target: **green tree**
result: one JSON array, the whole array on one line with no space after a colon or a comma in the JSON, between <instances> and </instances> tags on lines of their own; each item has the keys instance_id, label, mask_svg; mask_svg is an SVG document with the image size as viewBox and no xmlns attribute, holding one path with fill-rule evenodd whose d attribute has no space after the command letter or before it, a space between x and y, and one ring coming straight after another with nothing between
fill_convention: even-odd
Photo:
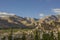
<instances>
[{"instance_id":1,"label":"green tree","mask_svg":"<svg viewBox=\"0 0 60 40\"><path fill-rule=\"evenodd\" d=\"M50 35L50 40L54 40L54 36L52 31Z\"/></svg>"},{"instance_id":2,"label":"green tree","mask_svg":"<svg viewBox=\"0 0 60 40\"><path fill-rule=\"evenodd\" d=\"M5 40L5 37L3 37L2 40Z\"/></svg>"},{"instance_id":3,"label":"green tree","mask_svg":"<svg viewBox=\"0 0 60 40\"><path fill-rule=\"evenodd\" d=\"M60 32L58 32L58 40L60 40Z\"/></svg>"},{"instance_id":4,"label":"green tree","mask_svg":"<svg viewBox=\"0 0 60 40\"><path fill-rule=\"evenodd\" d=\"M10 35L8 37L9 40L12 40L13 30L13 28L10 28L11 32L10 30Z\"/></svg>"},{"instance_id":5,"label":"green tree","mask_svg":"<svg viewBox=\"0 0 60 40\"><path fill-rule=\"evenodd\" d=\"M22 40L26 40L25 33L23 32Z\"/></svg>"},{"instance_id":6,"label":"green tree","mask_svg":"<svg viewBox=\"0 0 60 40\"><path fill-rule=\"evenodd\" d=\"M40 34L36 28L35 33L35 40L40 40Z\"/></svg>"},{"instance_id":7,"label":"green tree","mask_svg":"<svg viewBox=\"0 0 60 40\"><path fill-rule=\"evenodd\" d=\"M50 40L50 35L46 33L44 33L43 36L43 40Z\"/></svg>"}]
</instances>

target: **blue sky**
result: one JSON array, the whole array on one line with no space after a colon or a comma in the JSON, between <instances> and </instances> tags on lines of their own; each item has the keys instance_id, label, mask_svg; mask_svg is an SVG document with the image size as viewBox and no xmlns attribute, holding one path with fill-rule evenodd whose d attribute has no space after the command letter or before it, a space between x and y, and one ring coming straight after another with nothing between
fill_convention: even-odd
<instances>
[{"instance_id":1,"label":"blue sky","mask_svg":"<svg viewBox=\"0 0 60 40\"><path fill-rule=\"evenodd\" d=\"M0 12L6 12L15 14L22 17L26 17L39 18L43 17L47 15L51 15L55 14L60 13L60 0L0 0Z\"/></svg>"}]
</instances>

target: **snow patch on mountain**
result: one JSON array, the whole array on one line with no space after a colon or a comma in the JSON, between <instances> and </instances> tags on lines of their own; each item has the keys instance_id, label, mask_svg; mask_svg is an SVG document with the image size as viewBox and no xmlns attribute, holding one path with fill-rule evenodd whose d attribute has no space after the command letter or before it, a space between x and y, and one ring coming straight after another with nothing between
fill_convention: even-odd
<instances>
[{"instance_id":1,"label":"snow patch on mountain","mask_svg":"<svg viewBox=\"0 0 60 40\"><path fill-rule=\"evenodd\" d=\"M0 17L10 16L14 16L15 14L4 12L0 12Z\"/></svg>"}]
</instances>

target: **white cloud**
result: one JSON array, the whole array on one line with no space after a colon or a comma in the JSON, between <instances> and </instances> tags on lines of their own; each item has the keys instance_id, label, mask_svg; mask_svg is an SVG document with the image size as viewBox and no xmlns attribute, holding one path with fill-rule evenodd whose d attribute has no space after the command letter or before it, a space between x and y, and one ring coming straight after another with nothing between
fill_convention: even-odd
<instances>
[{"instance_id":1,"label":"white cloud","mask_svg":"<svg viewBox=\"0 0 60 40\"><path fill-rule=\"evenodd\" d=\"M42 17L46 16L42 13L39 14L40 18L44 18Z\"/></svg>"},{"instance_id":2,"label":"white cloud","mask_svg":"<svg viewBox=\"0 0 60 40\"><path fill-rule=\"evenodd\" d=\"M57 9L52 9L54 13L60 14L60 8L55 8Z\"/></svg>"},{"instance_id":3,"label":"white cloud","mask_svg":"<svg viewBox=\"0 0 60 40\"><path fill-rule=\"evenodd\" d=\"M11 15L11 16L15 15L15 14L4 12L0 12L0 15Z\"/></svg>"},{"instance_id":4,"label":"white cloud","mask_svg":"<svg viewBox=\"0 0 60 40\"><path fill-rule=\"evenodd\" d=\"M39 16L44 16L44 14L42 13L40 13Z\"/></svg>"}]
</instances>

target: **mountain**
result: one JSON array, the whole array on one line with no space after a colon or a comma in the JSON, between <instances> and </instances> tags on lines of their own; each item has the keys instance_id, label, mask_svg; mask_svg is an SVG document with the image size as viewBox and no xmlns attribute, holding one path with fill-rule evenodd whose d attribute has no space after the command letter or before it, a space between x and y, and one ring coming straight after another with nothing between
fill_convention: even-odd
<instances>
[{"instance_id":1,"label":"mountain","mask_svg":"<svg viewBox=\"0 0 60 40\"><path fill-rule=\"evenodd\" d=\"M53 15L47 16L41 19L32 18L28 17L21 17L14 14L9 14L5 13L1 14L0 12L0 28L5 28L3 29L10 28L27 28L31 29L36 28L41 29L43 31L50 30L48 31L53 30L59 30L60 26L60 15Z\"/></svg>"},{"instance_id":2,"label":"mountain","mask_svg":"<svg viewBox=\"0 0 60 40\"><path fill-rule=\"evenodd\" d=\"M51 16L47 16L43 18L38 21L40 26L38 28L44 31L49 30L49 31L53 30L57 30L55 31L60 30L60 15L49 15Z\"/></svg>"},{"instance_id":3,"label":"mountain","mask_svg":"<svg viewBox=\"0 0 60 40\"><path fill-rule=\"evenodd\" d=\"M18 16L14 14L7 14L5 13L1 14L0 12L0 28L35 28L37 26L35 25L37 20L38 19L26 17L25 18Z\"/></svg>"}]
</instances>

